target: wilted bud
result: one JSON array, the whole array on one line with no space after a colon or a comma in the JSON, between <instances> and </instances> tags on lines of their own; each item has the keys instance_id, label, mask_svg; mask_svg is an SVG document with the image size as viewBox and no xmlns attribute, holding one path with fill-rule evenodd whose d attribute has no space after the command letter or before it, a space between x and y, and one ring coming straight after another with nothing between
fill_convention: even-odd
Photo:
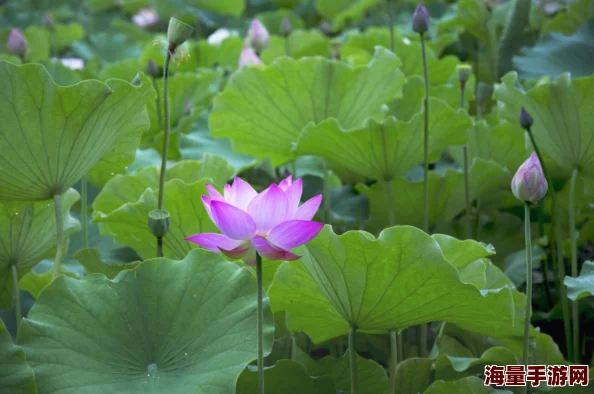
<instances>
[{"instance_id":1,"label":"wilted bud","mask_svg":"<svg viewBox=\"0 0 594 394\"><path fill-rule=\"evenodd\" d=\"M292 26L290 21L288 17L284 17L281 23L280 30L281 34L286 37L290 34L292 30Z\"/></svg>"},{"instance_id":2,"label":"wilted bud","mask_svg":"<svg viewBox=\"0 0 594 394\"><path fill-rule=\"evenodd\" d=\"M11 31L7 41L7 48L10 53L14 55L21 56L25 54L28 48L28 45L22 33L18 28L11 29Z\"/></svg>"},{"instance_id":3,"label":"wilted bud","mask_svg":"<svg viewBox=\"0 0 594 394\"><path fill-rule=\"evenodd\" d=\"M177 47L183 44L193 33L195 29L192 26L172 17L170 20L167 32L167 39L170 45Z\"/></svg>"},{"instance_id":4,"label":"wilted bud","mask_svg":"<svg viewBox=\"0 0 594 394\"><path fill-rule=\"evenodd\" d=\"M260 52L268 46L270 38L269 34L265 26L257 19L253 19L250 26L248 33L247 40L248 45L252 47L256 52Z\"/></svg>"},{"instance_id":5,"label":"wilted bud","mask_svg":"<svg viewBox=\"0 0 594 394\"><path fill-rule=\"evenodd\" d=\"M240 55L238 67L240 68L247 65L262 64L262 62L255 52L250 48L249 47L245 47L242 51Z\"/></svg>"},{"instance_id":6,"label":"wilted bud","mask_svg":"<svg viewBox=\"0 0 594 394\"><path fill-rule=\"evenodd\" d=\"M413 14L412 19L412 26L413 30L417 33L424 33L428 31L429 25L429 14L425 6L421 3L420 3Z\"/></svg>"},{"instance_id":7,"label":"wilted bud","mask_svg":"<svg viewBox=\"0 0 594 394\"><path fill-rule=\"evenodd\" d=\"M139 10L137 14L133 15L132 18L133 23L142 28L150 27L158 23L159 17L156 10L152 8L144 8Z\"/></svg>"},{"instance_id":8,"label":"wilted bud","mask_svg":"<svg viewBox=\"0 0 594 394\"><path fill-rule=\"evenodd\" d=\"M463 87L469 79L472 74L472 67L469 65L458 65L456 68L457 77L460 82L460 83Z\"/></svg>"},{"instance_id":9,"label":"wilted bud","mask_svg":"<svg viewBox=\"0 0 594 394\"><path fill-rule=\"evenodd\" d=\"M44 27L51 31L53 31L55 26L55 21L51 14L49 12L45 12L43 16L43 23Z\"/></svg>"},{"instance_id":10,"label":"wilted bud","mask_svg":"<svg viewBox=\"0 0 594 394\"><path fill-rule=\"evenodd\" d=\"M532 125L533 123L533 119L530 114L526 111L524 107L521 108L520 119L520 123L521 127L525 129L529 129Z\"/></svg>"},{"instance_id":11,"label":"wilted bud","mask_svg":"<svg viewBox=\"0 0 594 394\"><path fill-rule=\"evenodd\" d=\"M477 91L477 98L479 102L480 103L484 103L493 93L493 86L487 83L483 82L479 82L478 88Z\"/></svg>"},{"instance_id":12,"label":"wilted bud","mask_svg":"<svg viewBox=\"0 0 594 394\"><path fill-rule=\"evenodd\" d=\"M548 186L541 164L536 153L533 152L530 156L518 169L512 180L511 189L515 197L524 202L529 202L534 204L541 200L547 194Z\"/></svg>"},{"instance_id":13,"label":"wilted bud","mask_svg":"<svg viewBox=\"0 0 594 394\"><path fill-rule=\"evenodd\" d=\"M158 78L161 74L160 69L152 58L148 60L147 65L147 74L154 78Z\"/></svg>"},{"instance_id":14,"label":"wilted bud","mask_svg":"<svg viewBox=\"0 0 594 394\"><path fill-rule=\"evenodd\" d=\"M163 210L153 210L149 212L148 225L151 232L156 238L163 238L167 233L169 228L170 222L170 215L167 211Z\"/></svg>"}]
</instances>

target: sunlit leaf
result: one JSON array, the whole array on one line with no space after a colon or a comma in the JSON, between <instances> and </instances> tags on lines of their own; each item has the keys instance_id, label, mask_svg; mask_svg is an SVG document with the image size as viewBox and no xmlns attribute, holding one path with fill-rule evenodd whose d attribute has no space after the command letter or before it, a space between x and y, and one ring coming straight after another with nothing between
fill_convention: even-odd
<instances>
[{"instance_id":1,"label":"sunlit leaf","mask_svg":"<svg viewBox=\"0 0 594 394\"><path fill-rule=\"evenodd\" d=\"M567 296L573 301L594 295L594 261L586 261L582 267L579 277L575 278L569 277L565 278L564 282L567 287Z\"/></svg>"}]
</instances>

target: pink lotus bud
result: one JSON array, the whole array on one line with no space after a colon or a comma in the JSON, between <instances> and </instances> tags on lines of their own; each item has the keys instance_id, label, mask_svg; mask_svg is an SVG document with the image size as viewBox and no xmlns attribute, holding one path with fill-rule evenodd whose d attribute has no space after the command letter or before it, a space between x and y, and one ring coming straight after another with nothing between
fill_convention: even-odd
<instances>
[{"instance_id":1,"label":"pink lotus bud","mask_svg":"<svg viewBox=\"0 0 594 394\"><path fill-rule=\"evenodd\" d=\"M247 42L256 52L260 52L266 48L269 44L270 37L268 32L265 26L257 19L253 19L251 23L247 38Z\"/></svg>"},{"instance_id":2,"label":"pink lotus bud","mask_svg":"<svg viewBox=\"0 0 594 394\"><path fill-rule=\"evenodd\" d=\"M412 19L412 26L413 30L417 33L424 33L428 31L429 25L429 14L425 6L421 3L420 3L413 14Z\"/></svg>"},{"instance_id":3,"label":"pink lotus bud","mask_svg":"<svg viewBox=\"0 0 594 394\"><path fill-rule=\"evenodd\" d=\"M240 68L244 66L249 65L262 64L262 62L258 56L251 48L247 47L245 47L242 51L239 59L239 63L238 67Z\"/></svg>"},{"instance_id":4,"label":"pink lotus bud","mask_svg":"<svg viewBox=\"0 0 594 394\"><path fill-rule=\"evenodd\" d=\"M28 45L22 33L18 28L11 29L11 31L7 41L7 48L10 53L14 55L21 56L25 54L28 48Z\"/></svg>"},{"instance_id":5,"label":"pink lotus bud","mask_svg":"<svg viewBox=\"0 0 594 394\"><path fill-rule=\"evenodd\" d=\"M156 78L160 77L161 73L159 68L155 61L152 58L148 60L147 65L147 72L151 77Z\"/></svg>"},{"instance_id":6,"label":"pink lotus bud","mask_svg":"<svg viewBox=\"0 0 594 394\"><path fill-rule=\"evenodd\" d=\"M520 123L521 127L525 129L529 129L532 125L533 123L533 119L531 115L526 111L524 107L521 108L520 119Z\"/></svg>"},{"instance_id":7,"label":"pink lotus bud","mask_svg":"<svg viewBox=\"0 0 594 394\"><path fill-rule=\"evenodd\" d=\"M288 17L284 17L281 23L280 27L280 31L282 35L286 37L287 36L291 33L292 29L292 25Z\"/></svg>"},{"instance_id":8,"label":"pink lotus bud","mask_svg":"<svg viewBox=\"0 0 594 394\"><path fill-rule=\"evenodd\" d=\"M43 16L43 23L44 27L51 31L53 31L55 26L55 21L52 15L48 12L46 12Z\"/></svg>"},{"instance_id":9,"label":"pink lotus bud","mask_svg":"<svg viewBox=\"0 0 594 394\"><path fill-rule=\"evenodd\" d=\"M132 21L138 26L142 28L150 27L154 25L159 22L159 17L155 9L149 8L144 8L139 10L139 12L132 17Z\"/></svg>"},{"instance_id":10,"label":"pink lotus bud","mask_svg":"<svg viewBox=\"0 0 594 394\"><path fill-rule=\"evenodd\" d=\"M536 153L533 152L530 156L518 169L512 180L511 189L515 197L524 202L529 202L534 204L541 200L546 194L548 190L548 185L540 162Z\"/></svg>"}]
</instances>

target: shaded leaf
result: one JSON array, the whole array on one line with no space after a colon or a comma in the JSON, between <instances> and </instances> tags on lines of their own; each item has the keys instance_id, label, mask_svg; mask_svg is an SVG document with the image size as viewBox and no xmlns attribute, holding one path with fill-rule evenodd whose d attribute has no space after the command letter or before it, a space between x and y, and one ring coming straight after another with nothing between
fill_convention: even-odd
<instances>
[{"instance_id":1,"label":"shaded leaf","mask_svg":"<svg viewBox=\"0 0 594 394\"><path fill-rule=\"evenodd\" d=\"M594 295L594 261L586 261L583 265L579 277L575 278L565 276L564 283L567 287L567 296L573 301L575 301L590 296Z\"/></svg>"},{"instance_id":2,"label":"shaded leaf","mask_svg":"<svg viewBox=\"0 0 594 394\"><path fill-rule=\"evenodd\" d=\"M106 263L101 260L99 250L92 248L85 249L82 249L76 252L74 256L85 269L85 275L97 273L103 274L110 279L115 278L121 271L134 269L140 262L134 262L126 264L114 264Z\"/></svg>"},{"instance_id":3,"label":"shaded leaf","mask_svg":"<svg viewBox=\"0 0 594 394\"><path fill-rule=\"evenodd\" d=\"M23 350L20 346L14 345L11 337L6 328L4 322L0 319L0 364L3 368L0 368L0 394L36 394L37 390L32 370L25 360L25 354Z\"/></svg>"}]
</instances>

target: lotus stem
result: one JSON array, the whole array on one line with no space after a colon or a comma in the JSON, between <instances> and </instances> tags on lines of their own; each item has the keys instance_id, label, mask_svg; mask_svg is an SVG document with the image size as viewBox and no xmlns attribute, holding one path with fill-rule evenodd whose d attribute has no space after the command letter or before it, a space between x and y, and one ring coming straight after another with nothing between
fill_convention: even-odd
<instances>
[{"instance_id":1,"label":"lotus stem","mask_svg":"<svg viewBox=\"0 0 594 394\"><path fill-rule=\"evenodd\" d=\"M390 49L393 53L395 49L395 43L394 22L394 18L392 6L392 2L393 1L389 0L387 2L387 10L389 21L389 27L390 45Z\"/></svg>"},{"instance_id":2,"label":"lotus stem","mask_svg":"<svg viewBox=\"0 0 594 394\"><path fill-rule=\"evenodd\" d=\"M81 178L81 215L83 238L83 248L88 248L88 194L87 190L88 186L87 177L86 175Z\"/></svg>"},{"instance_id":3,"label":"lotus stem","mask_svg":"<svg viewBox=\"0 0 594 394\"><path fill-rule=\"evenodd\" d=\"M262 262L262 258L258 252L256 255L256 266L257 288L257 342L258 352L257 354L258 394L264 394L264 362L263 339L263 285Z\"/></svg>"},{"instance_id":4,"label":"lotus stem","mask_svg":"<svg viewBox=\"0 0 594 394\"><path fill-rule=\"evenodd\" d=\"M524 221L525 227L525 245L526 267L526 304L525 315L524 330L523 353L523 363L526 368L528 367L530 332L532 288L532 256L531 233L530 208L530 202L525 202L524 207L525 217ZM524 386L522 390L524 394L527 392L527 386Z\"/></svg>"},{"instance_id":5,"label":"lotus stem","mask_svg":"<svg viewBox=\"0 0 594 394\"><path fill-rule=\"evenodd\" d=\"M397 333L394 331L390 331L390 345L391 350L390 365L389 394L396 394L396 374L397 366L399 361L398 354L399 350L398 343L398 339L402 340L402 337L397 338Z\"/></svg>"},{"instance_id":6,"label":"lotus stem","mask_svg":"<svg viewBox=\"0 0 594 394\"><path fill-rule=\"evenodd\" d=\"M349 353L350 364L351 380L351 394L358 394L358 385L357 362L357 355L355 345L355 338L356 328L353 326L350 327L348 339Z\"/></svg>"},{"instance_id":7,"label":"lotus stem","mask_svg":"<svg viewBox=\"0 0 594 394\"><path fill-rule=\"evenodd\" d=\"M18 275L16 264L12 264L11 266L13 285L13 299L15 308L16 326L18 330L20 322L22 318L21 305L19 288Z\"/></svg>"},{"instance_id":8,"label":"lotus stem","mask_svg":"<svg viewBox=\"0 0 594 394\"><path fill-rule=\"evenodd\" d=\"M425 92L424 99L424 193L423 216L423 230L427 233L429 233L429 211L428 207L429 195L428 187L429 183L428 177L429 173L429 160L428 156L429 150L429 89L428 68L426 56L425 39L425 34L420 32L423 65ZM427 323L421 324L419 340L419 354L422 358L426 353L427 331Z\"/></svg>"},{"instance_id":9,"label":"lotus stem","mask_svg":"<svg viewBox=\"0 0 594 394\"><path fill-rule=\"evenodd\" d=\"M562 308L564 324L564 330L567 350L569 358L572 359L573 350L572 345L570 315L565 294L565 288L562 282L565 275L563 256L563 247L560 240L561 230L558 216L559 214L556 198L556 194L554 190L552 179L551 179L542 156L534 138L531 127L527 127L526 129L532 145L541 165L544 176L550 186L550 191L553 215L551 224L554 232L554 236L556 244L557 264L557 271L554 279L559 290L559 298Z\"/></svg>"},{"instance_id":10,"label":"lotus stem","mask_svg":"<svg viewBox=\"0 0 594 394\"><path fill-rule=\"evenodd\" d=\"M163 98L163 104L164 112L163 116L164 120L164 139L159 183L158 202L158 210L164 210L164 191L166 172L166 168L169 146L170 124L169 92L169 69L171 58L171 51L167 49L165 58L163 76L164 81ZM162 237L157 237L157 257L163 257L163 249L162 245L163 241Z\"/></svg>"},{"instance_id":11,"label":"lotus stem","mask_svg":"<svg viewBox=\"0 0 594 394\"><path fill-rule=\"evenodd\" d=\"M472 210L470 197L469 180L468 148L468 143L463 148L463 165L465 189L465 198L466 212L468 223L468 237L472 237L473 233L473 219ZM465 108L465 83L460 83L460 108L463 109Z\"/></svg>"},{"instance_id":12,"label":"lotus stem","mask_svg":"<svg viewBox=\"0 0 594 394\"><path fill-rule=\"evenodd\" d=\"M62 259L65 253L64 248L64 228L62 219L62 215L61 198L59 194L55 194L53 200L54 198L54 202L56 221L56 241L57 245L56 254L53 267L52 280L55 280L60 274L60 267Z\"/></svg>"},{"instance_id":13,"label":"lotus stem","mask_svg":"<svg viewBox=\"0 0 594 394\"><path fill-rule=\"evenodd\" d=\"M575 225L575 192L578 174L577 168L574 168L571 179L569 201L569 231L571 251L571 274L574 278L578 276L577 247L577 243ZM579 322L578 300L577 299L572 302L571 306L573 329L572 333L573 339L573 362L580 363L580 345Z\"/></svg>"},{"instance_id":14,"label":"lotus stem","mask_svg":"<svg viewBox=\"0 0 594 394\"><path fill-rule=\"evenodd\" d=\"M324 164L323 173L323 190L324 216L324 220L326 224L331 224L332 220L331 212L331 208L330 181L330 171L327 167L327 164Z\"/></svg>"}]
</instances>

